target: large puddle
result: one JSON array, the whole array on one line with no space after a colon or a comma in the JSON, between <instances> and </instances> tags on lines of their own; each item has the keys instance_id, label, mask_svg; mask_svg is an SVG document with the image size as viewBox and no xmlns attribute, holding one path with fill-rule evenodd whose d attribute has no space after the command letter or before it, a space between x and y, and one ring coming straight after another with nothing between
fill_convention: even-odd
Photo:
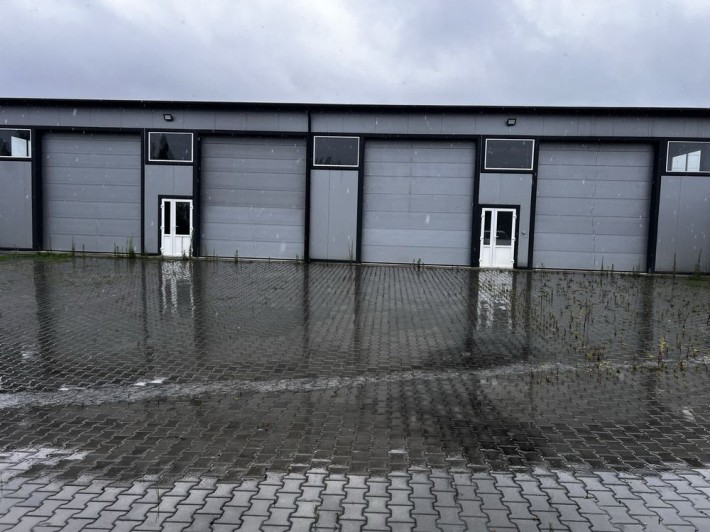
<instances>
[{"instance_id":1,"label":"large puddle","mask_svg":"<svg viewBox=\"0 0 710 532\"><path fill-rule=\"evenodd\" d=\"M314 264L206 262L77 258L64 261L13 260L0 263L0 425L0 449L36 448L69 449L82 453L81 467L124 479L145 474L176 475L211 473L224 478L313 467L351 473L385 473L417 465L432 467L477 466L497 471L542 466L561 468L659 469L710 464L707 373L710 350L710 282L684 277L655 277L598 273L538 272ZM65 468L63 460L45 467Z\"/></svg>"}]
</instances>

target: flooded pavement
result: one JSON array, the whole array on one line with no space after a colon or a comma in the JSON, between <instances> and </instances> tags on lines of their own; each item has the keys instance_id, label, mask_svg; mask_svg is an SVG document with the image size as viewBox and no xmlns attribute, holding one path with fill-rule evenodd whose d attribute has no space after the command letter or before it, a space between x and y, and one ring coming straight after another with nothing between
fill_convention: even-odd
<instances>
[{"instance_id":1,"label":"flooded pavement","mask_svg":"<svg viewBox=\"0 0 710 532\"><path fill-rule=\"evenodd\" d=\"M689 529L710 527L710 280L607 273L542 272L258 262L138 260L51 256L0 261L0 529L58 529L83 526L101 529L285 529L292 528L435 529L520 528L609 530L644 527Z\"/></svg>"}]
</instances>

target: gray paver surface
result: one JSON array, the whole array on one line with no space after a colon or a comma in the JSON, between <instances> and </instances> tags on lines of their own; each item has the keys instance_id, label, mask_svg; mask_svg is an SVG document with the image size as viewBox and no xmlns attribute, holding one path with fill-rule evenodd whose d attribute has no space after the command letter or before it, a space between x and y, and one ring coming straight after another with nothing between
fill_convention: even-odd
<instances>
[{"instance_id":1,"label":"gray paver surface","mask_svg":"<svg viewBox=\"0 0 710 532\"><path fill-rule=\"evenodd\" d=\"M175 261L48 257L0 260L0 530L433 530L495 529L568 530L710 530L710 376L710 284L705 280L596 273L539 272L261 262Z\"/></svg>"}]
</instances>

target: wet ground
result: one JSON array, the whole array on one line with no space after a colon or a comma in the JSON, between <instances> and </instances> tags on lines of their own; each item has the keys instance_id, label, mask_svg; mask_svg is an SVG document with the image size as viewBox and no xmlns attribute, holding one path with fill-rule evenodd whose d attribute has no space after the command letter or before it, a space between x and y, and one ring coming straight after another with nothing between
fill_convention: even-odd
<instances>
[{"instance_id":1,"label":"wet ground","mask_svg":"<svg viewBox=\"0 0 710 532\"><path fill-rule=\"evenodd\" d=\"M659 277L605 273L540 272L314 264L137 260L49 256L0 260L0 529L215 529L360 528L377 530L506 528L557 529L710 528L710 282L707 278Z\"/></svg>"}]
</instances>

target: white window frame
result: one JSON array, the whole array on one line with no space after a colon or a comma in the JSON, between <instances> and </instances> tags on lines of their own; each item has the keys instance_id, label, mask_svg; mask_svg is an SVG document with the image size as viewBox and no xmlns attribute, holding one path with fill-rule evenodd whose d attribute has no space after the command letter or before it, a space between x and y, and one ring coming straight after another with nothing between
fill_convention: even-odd
<instances>
[{"instance_id":1,"label":"white window frame","mask_svg":"<svg viewBox=\"0 0 710 532\"><path fill-rule=\"evenodd\" d=\"M166 163L169 164L192 164L194 161L194 135L192 132L176 131L148 131L148 144L147 148L148 152L148 162ZM170 135L190 135L190 160L176 159L153 159L151 151L151 135L159 135L163 134Z\"/></svg>"},{"instance_id":2,"label":"white window frame","mask_svg":"<svg viewBox=\"0 0 710 532\"><path fill-rule=\"evenodd\" d=\"M535 160L535 139L527 138L485 138L484 155L484 170L489 171L489 170L498 171L533 171ZM497 141L520 142L531 142L531 160L530 167L527 168L523 167L510 167L504 168L487 166L487 149L489 140Z\"/></svg>"},{"instance_id":3,"label":"white window frame","mask_svg":"<svg viewBox=\"0 0 710 532\"><path fill-rule=\"evenodd\" d=\"M328 167L351 168L358 168L360 165L360 136L329 135L315 135L313 138L313 167ZM351 139L357 139L357 148L356 153L357 159L355 165L335 164L328 164L316 163L316 140L320 138L326 138L330 139L334 138Z\"/></svg>"},{"instance_id":4,"label":"white window frame","mask_svg":"<svg viewBox=\"0 0 710 532\"><path fill-rule=\"evenodd\" d=\"M688 156L693 154L696 150L679 155L675 157L685 156L685 162L684 169L673 169L672 159L670 155L670 150L671 144L686 144L705 145L710 146L710 142L706 141L686 140L667 141L666 166L666 172L678 174L683 173L691 173L710 174L710 170L700 170L700 161L698 157L698 170L688 170Z\"/></svg>"},{"instance_id":5,"label":"white window frame","mask_svg":"<svg viewBox=\"0 0 710 532\"><path fill-rule=\"evenodd\" d=\"M0 159L31 159L32 155L32 130L25 128L0 128L0 131L24 131L28 132L30 137L28 142L28 146L27 155L0 155Z\"/></svg>"}]
</instances>

